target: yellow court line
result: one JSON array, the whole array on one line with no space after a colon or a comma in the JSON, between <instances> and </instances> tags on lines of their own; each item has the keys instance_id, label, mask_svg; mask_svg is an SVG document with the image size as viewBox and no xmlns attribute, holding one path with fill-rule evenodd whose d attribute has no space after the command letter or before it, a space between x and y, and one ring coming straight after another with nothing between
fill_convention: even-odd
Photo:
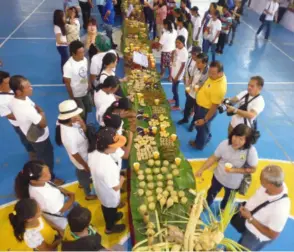
<instances>
[{"instance_id":1,"label":"yellow court line","mask_svg":"<svg viewBox=\"0 0 294 252\"><path fill-rule=\"evenodd\" d=\"M117 235L112 235L108 236L104 235L104 222L102 213L100 207L100 203L96 201L86 201L82 190L78 188L77 182L65 185L65 186L69 191L75 192L77 201L82 205L88 207L92 213L92 222L102 236L102 242L105 247L109 248L114 245L119 243L122 244L126 239L129 229L126 230L123 234ZM269 164L275 164L281 166L285 173L285 181L289 190L289 196L291 200L291 215L293 219L294 213L294 167L293 163L281 160L270 160L264 159L259 161L257 172L253 176L252 184L246 197L241 196L237 196L237 200L245 200L252 196L255 191L260 185L259 178L262 168ZM1 232L0 241L0 250L28 250L28 248L22 243L17 242L13 235L12 228L8 220L8 214L12 212L15 202L10 202L10 203L0 206L0 214L1 224L0 228ZM212 169L204 173L202 180L196 179L197 191L208 190L213 173ZM191 162L194 172L199 169L206 159L194 159L189 161ZM121 223L127 224L128 222L127 207L125 206L122 210L124 217ZM123 194L122 199L126 202L126 194ZM218 197L223 197L223 192L219 193Z\"/></svg>"}]
</instances>

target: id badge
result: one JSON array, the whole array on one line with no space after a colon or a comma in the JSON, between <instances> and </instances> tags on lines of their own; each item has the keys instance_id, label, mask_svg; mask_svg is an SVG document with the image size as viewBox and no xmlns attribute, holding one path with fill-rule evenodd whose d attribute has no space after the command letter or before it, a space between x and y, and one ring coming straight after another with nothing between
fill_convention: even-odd
<instances>
[{"instance_id":1,"label":"id badge","mask_svg":"<svg viewBox=\"0 0 294 252\"><path fill-rule=\"evenodd\" d=\"M82 78L84 79L81 79L80 83L83 84L88 84L88 82L87 78Z\"/></svg>"}]
</instances>

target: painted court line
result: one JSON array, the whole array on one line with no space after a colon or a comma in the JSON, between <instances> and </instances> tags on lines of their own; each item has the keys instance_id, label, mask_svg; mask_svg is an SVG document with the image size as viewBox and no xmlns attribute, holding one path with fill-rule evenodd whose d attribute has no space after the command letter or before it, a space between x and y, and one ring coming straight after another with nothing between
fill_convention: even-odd
<instances>
[{"instance_id":1,"label":"painted court line","mask_svg":"<svg viewBox=\"0 0 294 252\"><path fill-rule=\"evenodd\" d=\"M290 56L275 44L270 40L267 42L269 43L274 46L274 47L288 58L293 62L294 62L294 58L293 58ZM258 31L256 30L250 25L246 22L244 21L241 22L244 23L246 25L252 30L256 33Z\"/></svg>"},{"instance_id":2,"label":"painted court line","mask_svg":"<svg viewBox=\"0 0 294 252\"><path fill-rule=\"evenodd\" d=\"M14 35L12 34L15 34L22 25L34 14L37 10L46 0L43 0L43 1L39 3L35 9L22 21L10 34L0 45L0 48L2 48L5 43Z\"/></svg>"}]
</instances>

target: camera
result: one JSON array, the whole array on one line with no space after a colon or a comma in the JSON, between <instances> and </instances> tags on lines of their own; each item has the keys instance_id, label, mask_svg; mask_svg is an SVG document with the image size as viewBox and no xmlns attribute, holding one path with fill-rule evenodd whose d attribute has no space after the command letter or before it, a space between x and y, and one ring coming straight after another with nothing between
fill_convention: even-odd
<instances>
[{"instance_id":1,"label":"camera","mask_svg":"<svg viewBox=\"0 0 294 252\"><path fill-rule=\"evenodd\" d=\"M233 105L229 99L227 98L225 99L224 99L223 103L218 106L218 110L220 114L224 113L227 109L226 105L227 106L228 105L232 106ZM232 116L234 114L232 113L227 113L228 116Z\"/></svg>"}]
</instances>

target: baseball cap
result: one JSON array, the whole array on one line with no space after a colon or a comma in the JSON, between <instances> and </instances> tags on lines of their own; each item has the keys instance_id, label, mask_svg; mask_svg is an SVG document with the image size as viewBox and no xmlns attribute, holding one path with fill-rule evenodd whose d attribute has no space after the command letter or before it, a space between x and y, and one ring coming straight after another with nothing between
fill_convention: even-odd
<instances>
[{"instance_id":1,"label":"baseball cap","mask_svg":"<svg viewBox=\"0 0 294 252\"><path fill-rule=\"evenodd\" d=\"M96 37L95 41L95 45L97 49L101 52L105 52L109 51L112 47L112 45L110 39L106 36L102 34L98 34Z\"/></svg>"},{"instance_id":2,"label":"baseball cap","mask_svg":"<svg viewBox=\"0 0 294 252\"><path fill-rule=\"evenodd\" d=\"M108 127L104 127L99 130L97 134L97 138L96 147L98 151L103 151L108 148L118 148L123 147L126 143L127 142L126 137L125 137L121 135L117 134L115 129Z\"/></svg>"},{"instance_id":3,"label":"baseball cap","mask_svg":"<svg viewBox=\"0 0 294 252\"><path fill-rule=\"evenodd\" d=\"M120 128L122 121L119 115L114 114L110 113L105 113L103 117L103 119L105 127L110 127L115 129L116 130Z\"/></svg>"},{"instance_id":4,"label":"baseball cap","mask_svg":"<svg viewBox=\"0 0 294 252\"><path fill-rule=\"evenodd\" d=\"M197 54L201 53L202 50L201 47L197 46L193 46L191 50L191 53L196 53Z\"/></svg>"}]
</instances>

